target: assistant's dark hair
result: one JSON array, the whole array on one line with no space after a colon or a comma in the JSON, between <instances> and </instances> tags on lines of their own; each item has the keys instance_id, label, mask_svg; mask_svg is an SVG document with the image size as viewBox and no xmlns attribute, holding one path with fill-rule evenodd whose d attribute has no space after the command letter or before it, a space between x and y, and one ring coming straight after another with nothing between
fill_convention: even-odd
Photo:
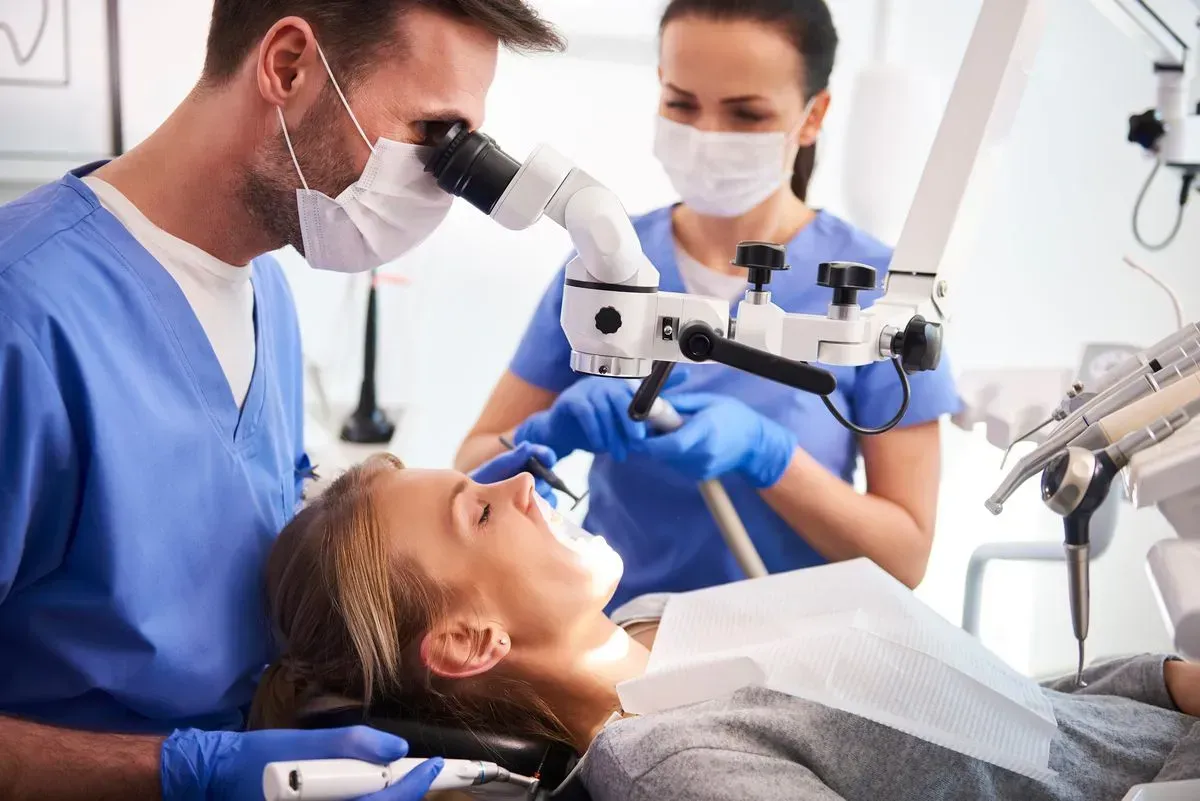
<instances>
[{"instance_id":1,"label":"assistant's dark hair","mask_svg":"<svg viewBox=\"0 0 1200 801\"><path fill-rule=\"evenodd\" d=\"M300 17L310 24L327 56L337 64L340 78L351 86L380 55L404 43L396 38L396 22L399 15L420 6L469 22L497 37L503 45L518 51L558 51L565 44L554 28L523 0L214 0L203 74L204 81L219 84L232 77L255 46L277 21L288 16Z\"/></svg>"},{"instance_id":2,"label":"assistant's dark hair","mask_svg":"<svg viewBox=\"0 0 1200 801\"><path fill-rule=\"evenodd\" d=\"M778 27L792 41L804 63L804 96L806 101L815 94L827 88L835 60L838 38L829 8L824 0L669 0L660 23L660 34L672 20L688 16L697 16L719 21L750 20ZM797 155L791 186L793 192L802 200L806 199L807 190L815 167L816 144L800 149Z\"/></svg>"}]
</instances>

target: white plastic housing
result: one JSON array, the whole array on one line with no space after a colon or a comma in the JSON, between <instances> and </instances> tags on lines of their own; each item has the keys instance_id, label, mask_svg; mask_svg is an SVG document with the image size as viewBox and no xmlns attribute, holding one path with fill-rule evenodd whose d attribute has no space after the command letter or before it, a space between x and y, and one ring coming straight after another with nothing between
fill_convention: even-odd
<instances>
[{"instance_id":1,"label":"white plastic housing","mask_svg":"<svg viewBox=\"0 0 1200 801\"><path fill-rule=\"evenodd\" d=\"M551 147L542 144L526 159L492 211L490 216L504 227L513 230L523 230L531 226L542 216L552 199L573 169L572 163Z\"/></svg>"},{"instance_id":2,"label":"white plastic housing","mask_svg":"<svg viewBox=\"0 0 1200 801\"><path fill-rule=\"evenodd\" d=\"M268 801L336 801L355 798L387 788L391 775L388 766L373 765L359 760L339 759L270 763L264 768L263 779L264 798ZM299 778L296 788L291 787L291 776L295 772Z\"/></svg>"},{"instance_id":3,"label":"white plastic housing","mask_svg":"<svg viewBox=\"0 0 1200 801\"><path fill-rule=\"evenodd\" d=\"M564 219L566 228L582 262L593 282L658 288L658 273L644 253L635 230L622 205L612 192L600 185L591 185L574 192L566 203Z\"/></svg>"},{"instance_id":4,"label":"white plastic housing","mask_svg":"<svg viewBox=\"0 0 1200 801\"><path fill-rule=\"evenodd\" d=\"M583 354L646 360L685 361L676 339L664 340L660 332L660 321L664 318L671 318L685 322L697 320L707 323L720 333L728 330L728 304L718 299L663 292L627 292L580 287L567 284L564 289L560 323L573 352ZM620 315L620 329L608 335L597 328L597 313L608 307ZM578 256L568 264L566 272L568 280L590 280Z\"/></svg>"}]
</instances>

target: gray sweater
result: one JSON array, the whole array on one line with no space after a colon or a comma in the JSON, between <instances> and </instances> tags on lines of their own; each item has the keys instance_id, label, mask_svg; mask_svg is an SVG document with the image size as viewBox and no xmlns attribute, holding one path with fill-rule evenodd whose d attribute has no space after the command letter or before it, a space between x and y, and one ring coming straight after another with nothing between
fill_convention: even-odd
<instances>
[{"instance_id":1,"label":"gray sweater","mask_svg":"<svg viewBox=\"0 0 1200 801\"><path fill-rule=\"evenodd\" d=\"M749 687L728 698L642 717L614 721L601 732L581 763L582 777L594 801L792 799L799 801L934 801L938 799L976 799L1024 801L1119 801L1134 784L1200 777L1200 720L1181 714L1172 703L1163 679L1163 657L1143 656L1094 666L1085 673L1087 689L1075 690L1073 679L1046 684L1059 727L1051 752L1050 767L1058 776L1043 784L857 716L769 690Z\"/></svg>"}]
</instances>

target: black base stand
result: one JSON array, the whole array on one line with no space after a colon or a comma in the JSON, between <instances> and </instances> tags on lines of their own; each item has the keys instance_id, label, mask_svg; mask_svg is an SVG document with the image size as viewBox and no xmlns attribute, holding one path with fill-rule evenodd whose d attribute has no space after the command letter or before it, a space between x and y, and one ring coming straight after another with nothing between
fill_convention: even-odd
<instances>
[{"instance_id":1,"label":"black base stand","mask_svg":"<svg viewBox=\"0 0 1200 801\"><path fill-rule=\"evenodd\" d=\"M395 425L377 404L375 378L377 327L376 290L373 272L372 283L369 291L364 349L364 366L358 406L344 424L341 433L341 440L351 443L383 445L391 442L395 432Z\"/></svg>"}]
</instances>

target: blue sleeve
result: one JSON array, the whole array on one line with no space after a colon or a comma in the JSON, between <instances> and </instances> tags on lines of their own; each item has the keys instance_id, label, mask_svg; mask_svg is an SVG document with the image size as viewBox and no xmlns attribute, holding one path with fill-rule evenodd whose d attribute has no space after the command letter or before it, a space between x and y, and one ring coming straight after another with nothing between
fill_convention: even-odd
<instances>
[{"instance_id":1,"label":"blue sleeve","mask_svg":"<svg viewBox=\"0 0 1200 801\"><path fill-rule=\"evenodd\" d=\"M70 421L53 372L31 340L4 311L0 311L0 494L0 604L11 594L50 572L61 562L78 504L79 466Z\"/></svg>"},{"instance_id":2,"label":"blue sleeve","mask_svg":"<svg viewBox=\"0 0 1200 801\"><path fill-rule=\"evenodd\" d=\"M894 417L902 401L902 385L891 361L880 361L856 369L854 384L850 399L852 420L859 425L868 428L881 426ZM916 373L908 376L911 389L910 405L899 427L905 427L933 421L944 415L958 413L961 404L948 358L944 354L936 370Z\"/></svg>"},{"instance_id":3,"label":"blue sleeve","mask_svg":"<svg viewBox=\"0 0 1200 801\"><path fill-rule=\"evenodd\" d=\"M558 271L539 302L510 365L511 372L530 384L552 392L561 392L577 381L579 376L570 369L570 346L560 324L565 268Z\"/></svg>"}]
</instances>

